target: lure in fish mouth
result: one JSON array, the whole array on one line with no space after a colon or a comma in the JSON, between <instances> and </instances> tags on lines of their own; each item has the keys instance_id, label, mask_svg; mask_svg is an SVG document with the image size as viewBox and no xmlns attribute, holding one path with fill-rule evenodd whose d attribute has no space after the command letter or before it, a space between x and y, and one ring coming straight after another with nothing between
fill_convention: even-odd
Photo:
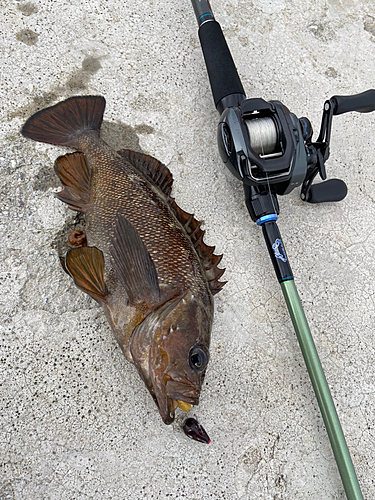
<instances>
[{"instance_id":1,"label":"lure in fish mouth","mask_svg":"<svg viewBox=\"0 0 375 500\"><path fill-rule=\"evenodd\" d=\"M37 141L72 147L77 151L60 157L55 162L55 170L65 188L55 195L72 209L84 214L86 223L85 231L74 231L69 238L70 248L63 260L63 267L77 286L97 301L102 307L126 358L134 364L157 406L164 423L173 422L177 405L186 411L198 403L208 361L213 311L213 295L219 292L225 283L218 281L225 270L217 268L222 256L214 254L214 249L203 242L203 232L198 221L178 206L170 195L173 181L170 171L154 157L124 149L116 152L98 137L106 101L100 96L80 96L71 98L38 112L27 120L22 130L24 136Z\"/></svg>"}]
</instances>

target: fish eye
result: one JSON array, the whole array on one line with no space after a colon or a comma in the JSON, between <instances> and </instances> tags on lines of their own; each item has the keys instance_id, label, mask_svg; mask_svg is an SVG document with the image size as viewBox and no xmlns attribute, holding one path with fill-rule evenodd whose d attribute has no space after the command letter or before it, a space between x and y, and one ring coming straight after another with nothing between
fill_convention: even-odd
<instances>
[{"instance_id":1,"label":"fish eye","mask_svg":"<svg viewBox=\"0 0 375 500\"><path fill-rule=\"evenodd\" d=\"M206 350L199 346L195 346L193 347L192 347L189 353L189 361L190 365L193 369L198 371L203 369L207 366L208 362L208 354Z\"/></svg>"}]
</instances>

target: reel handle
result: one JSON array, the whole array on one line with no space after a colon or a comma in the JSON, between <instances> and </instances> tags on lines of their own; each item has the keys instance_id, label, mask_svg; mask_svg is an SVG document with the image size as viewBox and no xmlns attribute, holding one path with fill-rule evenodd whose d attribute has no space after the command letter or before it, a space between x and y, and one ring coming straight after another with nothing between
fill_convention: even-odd
<instances>
[{"instance_id":1,"label":"reel handle","mask_svg":"<svg viewBox=\"0 0 375 500\"><path fill-rule=\"evenodd\" d=\"M330 179L320 183L311 185L309 190L308 190L306 199L304 201L310 203L335 202L340 201L344 199L347 193L347 187L344 181L337 179Z\"/></svg>"},{"instance_id":2,"label":"reel handle","mask_svg":"<svg viewBox=\"0 0 375 500\"><path fill-rule=\"evenodd\" d=\"M205 14L207 21L202 17L198 18L197 9L195 9L198 22L200 25L198 33L206 65L215 106L220 114L228 107L237 107L245 98L245 92L242 85L236 68L219 23L214 20L213 16L209 18L209 14Z\"/></svg>"},{"instance_id":3,"label":"reel handle","mask_svg":"<svg viewBox=\"0 0 375 500\"><path fill-rule=\"evenodd\" d=\"M333 115L338 115L349 112L356 111L362 113L366 113L371 112L375 110L375 90L371 89L356 95L348 96L334 96L330 99L333 105Z\"/></svg>"}]
</instances>

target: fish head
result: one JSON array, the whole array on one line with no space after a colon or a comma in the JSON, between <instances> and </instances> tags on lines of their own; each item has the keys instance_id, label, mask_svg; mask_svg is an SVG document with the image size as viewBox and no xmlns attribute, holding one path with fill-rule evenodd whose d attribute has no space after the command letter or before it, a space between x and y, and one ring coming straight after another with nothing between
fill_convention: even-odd
<instances>
[{"instance_id":1,"label":"fish head","mask_svg":"<svg viewBox=\"0 0 375 500\"><path fill-rule=\"evenodd\" d=\"M212 301L207 306L189 290L176 298L170 300L148 316L137 329L133 337L131 349L134 361L140 373L156 403L164 423L169 424L174 421L176 404L198 405L200 393L209 358L209 349L212 320ZM142 350L144 356L138 356ZM144 350L138 349L141 344Z\"/></svg>"}]
</instances>

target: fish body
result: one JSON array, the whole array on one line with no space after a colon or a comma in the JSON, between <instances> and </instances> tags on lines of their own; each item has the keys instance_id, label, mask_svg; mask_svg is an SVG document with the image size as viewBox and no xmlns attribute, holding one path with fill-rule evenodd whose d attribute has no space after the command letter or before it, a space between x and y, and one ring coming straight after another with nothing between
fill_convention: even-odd
<instances>
[{"instance_id":1,"label":"fish body","mask_svg":"<svg viewBox=\"0 0 375 500\"><path fill-rule=\"evenodd\" d=\"M181 210L170 195L173 181L170 171L157 160L149 156L127 150L114 151L98 136L105 106L105 98L98 96L81 96L69 99L35 114L25 124L22 130L24 136L37 141L72 147L78 151L60 157L56 160L55 170L65 188L56 196L72 208L85 214L86 238L77 238L78 245L67 253L63 266L78 287L90 295L102 305L117 340L126 358L134 364L154 400L165 423L172 423L177 403L185 409L197 404L209 357L210 336L213 317L213 295L219 292L224 284L218 281L224 271L216 267L222 257L213 254L214 248L203 244L203 232L193 216Z\"/></svg>"}]
</instances>

